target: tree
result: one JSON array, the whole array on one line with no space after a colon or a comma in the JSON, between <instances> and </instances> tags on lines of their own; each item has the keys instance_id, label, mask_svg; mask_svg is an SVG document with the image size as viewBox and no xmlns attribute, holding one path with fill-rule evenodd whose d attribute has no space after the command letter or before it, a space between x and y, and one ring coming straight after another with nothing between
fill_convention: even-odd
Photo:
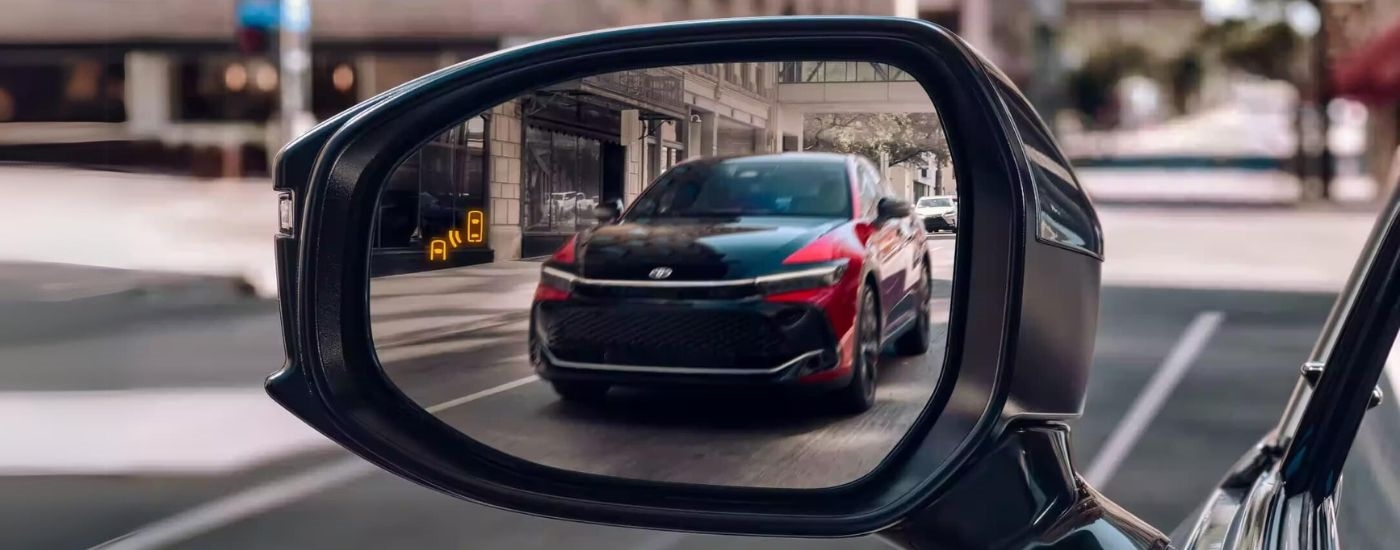
<instances>
[{"instance_id":1,"label":"tree","mask_svg":"<svg viewBox=\"0 0 1400 550\"><path fill-rule=\"evenodd\" d=\"M1170 97L1174 111L1179 114L1185 113L1190 109L1191 103L1201 88L1205 73L1205 69L1200 51L1195 48L1189 48L1166 63L1165 71L1169 86Z\"/></svg>"},{"instance_id":2,"label":"tree","mask_svg":"<svg viewBox=\"0 0 1400 550\"><path fill-rule=\"evenodd\" d=\"M1299 56L1304 41L1283 20L1262 24L1252 24L1236 23L1224 25L1216 36L1220 56L1224 63L1245 72L1266 78L1299 82Z\"/></svg>"},{"instance_id":3,"label":"tree","mask_svg":"<svg viewBox=\"0 0 1400 550\"><path fill-rule=\"evenodd\" d=\"M1116 125L1116 87L1126 77L1134 74L1151 75L1158 64L1151 53L1142 45L1114 43L1101 48L1091 54L1080 67L1071 72L1067 80L1074 108L1086 119L1089 127L1111 127Z\"/></svg>"},{"instance_id":4,"label":"tree","mask_svg":"<svg viewBox=\"0 0 1400 550\"><path fill-rule=\"evenodd\" d=\"M949 158L948 144L938 116L933 113L825 113L807 115L804 119L804 150L857 154L879 161L882 153L888 155L889 165L905 165L918 168L927 165L925 154L931 155L935 163L944 164Z\"/></svg>"}]
</instances>

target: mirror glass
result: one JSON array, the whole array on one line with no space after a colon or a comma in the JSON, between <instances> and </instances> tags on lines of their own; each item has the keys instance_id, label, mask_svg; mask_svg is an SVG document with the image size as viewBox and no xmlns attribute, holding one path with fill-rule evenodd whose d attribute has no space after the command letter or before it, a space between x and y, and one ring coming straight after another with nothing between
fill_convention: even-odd
<instances>
[{"instance_id":1,"label":"mirror glass","mask_svg":"<svg viewBox=\"0 0 1400 550\"><path fill-rule=\"evenodd\" d=\"M924 86L898 67L872 62L801 61L664 67L611 73L540 87L481 113L472 113L403 160L384 189L371 237L371 327L378 358L387 377L409 398L469 437L522 459L562 469L653 481L778 488L823 488L851 482L872 471L902 438L929 401L943 368L958 208L947 137ZM600 217L597 208L621 204L620 218Z\"/></svg>"}]
</instances>

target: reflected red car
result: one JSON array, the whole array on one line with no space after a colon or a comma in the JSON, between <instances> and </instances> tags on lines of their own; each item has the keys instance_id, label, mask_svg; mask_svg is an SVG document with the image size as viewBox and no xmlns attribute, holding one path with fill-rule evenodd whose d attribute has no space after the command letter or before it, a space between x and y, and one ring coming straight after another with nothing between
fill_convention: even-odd
<instances>
[{"instance_id":1,"label":"reflected red car","mask_svg":"<svg viewBox=\"0 0 1400 550\"><path fill-rule=\"evenodd\" d=\"M531 311L529 345L534 368L567 401L598 401L614 386L774 386L816 392L844 412L861 412L873 407L880 356L886 350L901 354L922 354L930 347L930 272L924 232L909 203L893 196L871 162L858 156L820 153L784 153L736 157L712 157L682 163L664 173L623 213L615 205L598 207L599 226L576 235L544 264Z\"/></svg>"}]
</instances>

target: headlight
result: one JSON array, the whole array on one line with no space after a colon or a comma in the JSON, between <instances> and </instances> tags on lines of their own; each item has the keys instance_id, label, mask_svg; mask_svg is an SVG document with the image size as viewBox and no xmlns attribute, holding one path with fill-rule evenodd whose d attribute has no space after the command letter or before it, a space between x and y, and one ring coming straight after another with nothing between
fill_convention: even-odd
<instances>
[{"instance_id":1,"label":"headlight","mask_svg":"<svg viewBox=\"0 0 1400 550\"><path fill-rule=\"evenodd\" d=\"M848 266L848 260L842 259L833 262L814 264L810 267L795 271L763 276L755 279L756 284L764 294L775 294L831 286L840 282L845 273Z\"/></svg>"},{"instance_id":2,"label":"headlight","mask_svg":"<svg viewBox=\"0 0 1400 550\"><path fill-rule=\"evenodd\" d=\"M572 284L577 278L577 276L557 268L547 266L542 268L541 277L541 283L554 288L567 291L572 289Z\"/></svg>"}]
</instances>

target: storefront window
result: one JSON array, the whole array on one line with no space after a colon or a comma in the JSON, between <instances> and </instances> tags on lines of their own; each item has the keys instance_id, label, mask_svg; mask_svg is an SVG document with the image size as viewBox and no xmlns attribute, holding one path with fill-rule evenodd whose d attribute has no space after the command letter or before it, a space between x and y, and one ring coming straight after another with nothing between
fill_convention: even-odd
<instances>
[{"instance_id":1,"label":"storefront window","mask_svg":"<svg viewBox=\"0 0 1400 550\"><path fill-rule=\"evenodd\" d=\"M778 83L824 83L847 82L885 82L914 81L913 76L896 67L880 63L833 61L829 62L785 62L780 64L778 71Z\"/></svg>"},{"instance_id":2,"label":"storefront window","mask_svg":"<svg viewBox=\"0 0 1400 550\"><path fill-rule=\"evenodd\" d=\"M209 56L178 60L175 66L176 98L175 119L187 121L230 121L263 122L275 116L279 100L281 74L276 65L264 58L235 56ZM357 82L360 77L351 56L344 55L314 55L311 70L311 104L314 115L321 121L357 104Z\"/></svg>"},{"instance_id":3,"label":"storefront window","mask_svg":"<svg viewBox=\"0 0 1400 550\"><path fill-rule=\"evenodd\" d=\"M602 142L596 139L527 125L525 135L524 168L525 181L522 200L522 221L527 232L542 233L571 233L593 225L592 209L600 200L603 175Z\"/></svg>"},{"instance_id":4,"label":"storefront window","mask_svg":"<svg viewBox=\"0 0 1400 550\"><path fill-rule=\"evenodd\" d=\"M185 121L234 121L263 122L272 117L277 103L279 74L275 66L265 59L230 56L209 56L196 59L180 59L175 64L176 98L174 119Z\"/></svg>"},{"instance_id":5,"label":"storefront window","mask_svg":"<svg viewBox=\"0 0 1400 550\"><path fill-rule=\"evenodd\" d=\"M350 55L336 56L319 55L314 57L312 72L312 111L318 120L325 120L355 105L358 101L357 92L360 76Z\"/></svg>"},{"instance_id":6,"label":"storefront window","mask_svg":"<svg viewBox=\"0 0 1400 550\"><path fill-rule=\"evenodd\" d=\"M124 93L124 65L120 62L106 62L95 59L76 59L58 63L7 63L0 66L0 122L120 122L125 120Z\"/></svg>"},{"instance_id":7,"label":"storefront window","mask_svg":"<svg viewBox=\"0 0 1400 550\"><path fill-rule=\"evenodd\" d=\"M461 228L468 210L485 209L486 189L486 160L484 139L488 122L484 117L477 116L438 136L409 157L395 170L381 198L375 232L377 248L421 248L428 240L441 237L454 228ZM485 238L481 242L465 243L461 246L471 248L486 247Z\"/></svg>"}]
</instances>

